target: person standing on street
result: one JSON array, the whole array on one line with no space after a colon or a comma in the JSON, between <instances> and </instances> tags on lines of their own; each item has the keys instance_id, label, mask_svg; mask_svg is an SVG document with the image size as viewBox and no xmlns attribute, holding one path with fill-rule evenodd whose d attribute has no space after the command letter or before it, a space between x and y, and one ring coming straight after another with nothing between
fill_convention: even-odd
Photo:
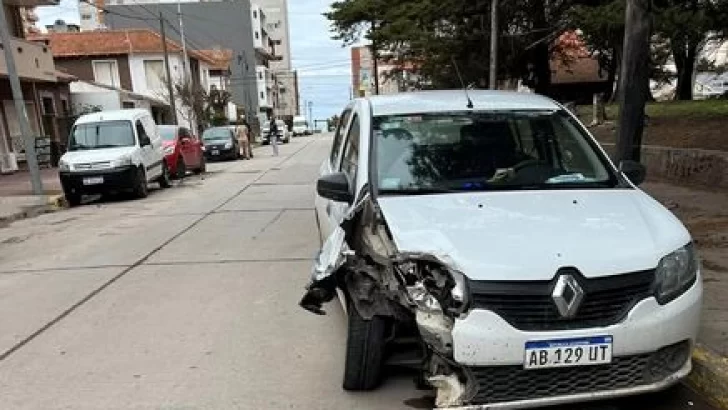
<instances>
[{"instance_id":1,"label":"person standing on street","mask_svg":"<svg viewBox=\"0 0 728 410\"><path fill-rule=\"evenodd\" d=\"M269 126L270 140L269 138L272 147L274 156L279 156L278 145L278 128L275 116L271 114Z\"/></svg>"},{"instance_id":2,"label":"person standing on street","mask_svg":"<svg viewBox=\"0 0 728 410\"><path fill-rule=\"evenodd\" d=\"M239 142L239 145L242 151L242 155L246 160L251 158L249 133L251 133L249 129L246 125L244 120L244 116L241 116L238 124L236 127L236 136Z\"/></svg>"},{"instance_id":3,"label":"person standing on street","mask_svg":"<svg viewBox=\"0 0 728 410\"><path fill-rule=\"evenodd\" d=\"M245 116L243 116L242 120L242 124L243 124L247 131L247 143L249 158L253 158L254 156L252 148L252 145L255 139L254 133L252 128L248 122Z\"/></svg>"}]
</instances>

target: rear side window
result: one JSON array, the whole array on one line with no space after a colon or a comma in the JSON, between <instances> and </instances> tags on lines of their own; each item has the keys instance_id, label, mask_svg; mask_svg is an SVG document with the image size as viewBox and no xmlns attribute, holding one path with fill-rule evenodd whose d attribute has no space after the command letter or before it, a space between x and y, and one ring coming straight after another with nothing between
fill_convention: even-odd
<instances>
[{"instance_id":1,"label":"rear side window","mask_svg":"<svg viewBox=\"0 0 728 410\"><path fill-rule=\"evenodd\" d=\"M351 115L351 110L345 110L342 115L338 124L337 127L330 155L330 161L333 168L336 168L339 162L339 154L344 138L344 133L346 130L346 126L348 122Z\"/></svg>"},{"instance_id":2,"label":"rear side window","mask_svg":"<svg viewBox=\"0 0 728 410\"><path fill-rule=\"evenodd\" d=\"M352 182L356 181L356 177L358 164L359 152L360 129L359 118L355 115L352 121L347 137L346 144L344 148L343 158L341 164L341 171L348 175Z\"/></svg>"}]
</instances>

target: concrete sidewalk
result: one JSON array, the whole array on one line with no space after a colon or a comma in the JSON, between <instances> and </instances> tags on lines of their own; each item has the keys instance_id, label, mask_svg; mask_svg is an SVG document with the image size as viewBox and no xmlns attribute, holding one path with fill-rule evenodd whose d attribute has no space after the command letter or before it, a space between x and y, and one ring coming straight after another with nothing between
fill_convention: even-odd
<instances>
[{"instance_id":1,"label":"concrete sidewalk","mask_svg":"<svg viewBox=\"0 0 728 410\"><path fill-rule=\"evenodd\" d=\"M694 355L694 370L688 384L711 398L715 403L723 408L728 409L728 192L719 190L713 191L683 187L664 183L646 183L642 188L665 205L683 221L690 231L698 248L701 260L704 285L704 305L699 338L700 345Z\"/></svg>"},{"instance_id":2,"label":"concrete sidewalk","mask_svg":"<svg viewBox=\"0 0 728 410\"><path fill-rule=\"evenodd\" d=\"M41 169L41 176L45 193L42 197L33 195L30 174L25 171L20 171L13 174L0 175L0 224L3 224L51 211L61 206L62 192L57 169Z\"/></svg>"}]
</instances>

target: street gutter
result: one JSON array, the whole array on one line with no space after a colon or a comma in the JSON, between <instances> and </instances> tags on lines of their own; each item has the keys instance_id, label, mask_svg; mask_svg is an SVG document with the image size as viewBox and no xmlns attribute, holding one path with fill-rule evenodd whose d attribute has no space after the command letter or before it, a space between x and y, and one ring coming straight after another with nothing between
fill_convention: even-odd
<instances>
[{"instance_id":1,"label":"street gutter","mask_svg":"<svg viewBox=\"0 0 728 410\"><path fill-rule=\"evenodd\" d=\"M698 392L715 405L722 409L728 410L728 358L722 356L702 345L698 343L693 353L693 370L685 382L686 385Z\"/></svg>"}]
</instances>

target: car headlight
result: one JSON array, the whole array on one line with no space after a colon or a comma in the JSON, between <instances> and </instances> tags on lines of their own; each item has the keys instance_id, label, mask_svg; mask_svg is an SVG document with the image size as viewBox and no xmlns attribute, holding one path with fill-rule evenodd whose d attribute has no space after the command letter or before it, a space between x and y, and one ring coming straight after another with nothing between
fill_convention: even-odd
<instances>
[{"instance_id":1,"label":"car headlight","mask_svg":"<svg viewBox=\"0 0 728 410\"><path fill-rule=\"evenodd\" d=\"M678 297L690 288L696 280L699 263L696 256L693 244L691 243L675 251L661 259L656 270L656 283L655 296L660 304L666 304Z\"/></svg>"},{"instance_id":2,"label":"car headlight","mask_svg":"<svg viewBox=\"0 0 728 410\"><path fill-rule=\"evenodd\" d=\"M228 149L232 148L233 144L232 142L228 141L229 142L226 142L224 147L226 148L224 149Z\"/></svg>"},{"instance_id":3,"label":"car headlight","mask_svg":"<svg viewBox=\"0 0 728 410\"><path fill-rule=\"evenodd\" d=\"M118 168L122 167L131 166L133 165L133 162L131 156L123 156L112 163L113 168Z\"/></svg>"},{"instance_id":4,"label":"car headlight","mask_svg":"<svg viewBox=\"0 0 728 410\"><path fill-rule=\"evenodd\" d=\"M166 146L164 149L164 153L165 155L169 155L173 154L175 150L175 146Z\"/></svg>"},{"instance_id":5,"label":"car headlight","mask_svg":"<svg viewBox=\"0 0 728 410\"><path fill-rule=\"evenodd\" d=\"M62 171L70 171L71 169L70 163L62 159L59 162L59 170Z\"/></svg>"}]
</instances>

